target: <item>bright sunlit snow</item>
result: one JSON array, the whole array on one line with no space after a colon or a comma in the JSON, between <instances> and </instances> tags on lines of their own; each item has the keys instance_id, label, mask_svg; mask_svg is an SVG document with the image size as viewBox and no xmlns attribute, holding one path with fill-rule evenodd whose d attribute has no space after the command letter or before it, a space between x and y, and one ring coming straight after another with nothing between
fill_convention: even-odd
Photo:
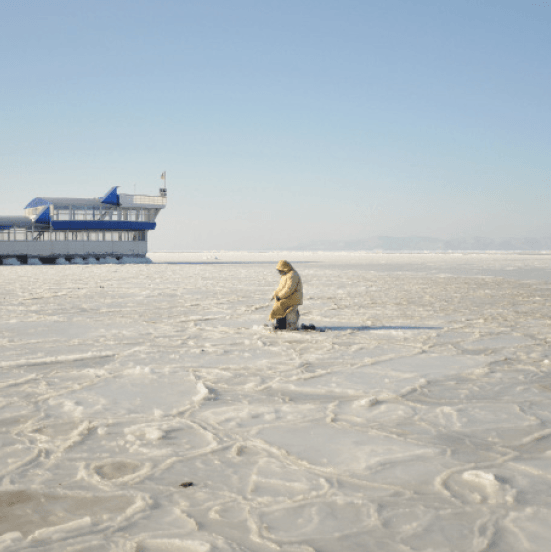
<instances>
[{"instance_id":1,"label":"bright sunlit snow","mask_svg":"<svg viewBox=\"0 0 551 552\"><path fill-rule=\"evenodd\" d=\"M410 254L220 253L151 254L154 264L122 264L1 267L0 372L0 550L171 552L265 551L306 552L548 550L551 539L551 350L549 312L551 301L551 254ZM278 279L275 264L285 257L303 277L305 296L301 321L327 329L323 332L271 332L265 325Z\"/></svg>"}]
</instances>

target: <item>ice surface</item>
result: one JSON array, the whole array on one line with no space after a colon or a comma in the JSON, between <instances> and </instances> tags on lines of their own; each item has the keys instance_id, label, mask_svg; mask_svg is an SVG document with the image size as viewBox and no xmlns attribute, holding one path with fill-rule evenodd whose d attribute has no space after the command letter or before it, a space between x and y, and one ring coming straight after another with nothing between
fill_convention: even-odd
<instances>
[{"instance_id":1,"label":"ice surface","mask_svg":"<svg viewBox=\"0 0 551 552\"><path fill-rule=\"evenodd\" d=\"M547 254L485 254L265 253L200 252L151 255L154 265L128 258L116 263L91 260L56 266L1 266L0 371L0 550L172 552L265 551L304 552L548 550L551 537L551 351L548 307L551 301L551 256ZM305 294L301 321L326 328L326 332L270 332L265 325L270 308L269 299L279 280L274 266L281 257L294 263L304 279Z\"/></svg>"}]
</instances>

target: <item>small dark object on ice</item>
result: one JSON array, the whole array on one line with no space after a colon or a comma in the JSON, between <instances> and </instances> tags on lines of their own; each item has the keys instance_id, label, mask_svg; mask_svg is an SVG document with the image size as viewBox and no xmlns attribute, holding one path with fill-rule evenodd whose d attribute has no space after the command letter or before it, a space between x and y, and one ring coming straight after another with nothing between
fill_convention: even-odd
<instances>
[{"instance_id":1,"label":"small dark object on ice","mask_svg":"<svg viewBox=\"0 0 551 552\"><path fill-rule=\"evenodd\" d=\"M194 484L193 482L187 481L188 482L184 482L179 485L180 487L187 488L193 486Z\"/></svg>"},{"instance_id":2,"label":"small dark object on ice","mask_svg":"<svg viewBox=\"0 0 551 552\"><path fill-rule=\"evenodd\" d=\"M301 330L312 331L317 331L315 330L321 331L319 332L324 332L325 330L320 328L319 330L318 330L314 324L308 324L310 325L302 324L301 326Z\"/></svg>"}]
</instances>

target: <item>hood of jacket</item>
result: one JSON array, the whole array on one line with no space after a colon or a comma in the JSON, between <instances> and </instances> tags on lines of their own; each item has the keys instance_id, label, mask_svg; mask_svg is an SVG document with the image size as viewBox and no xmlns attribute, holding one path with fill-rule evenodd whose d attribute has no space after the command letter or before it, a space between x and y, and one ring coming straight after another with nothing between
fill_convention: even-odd
<instances>
[{"instance_id":1,"label":"hood of jacket","mask_svg":"<svg viewBox=\"0 0 551 552\"><path fill-rule=\"evenodd\" d=\"M294 269L290 263L285 260L280 260L276 268L278 271L282 271L286 273L293 271Z\"/></svg>"}]
</instances>

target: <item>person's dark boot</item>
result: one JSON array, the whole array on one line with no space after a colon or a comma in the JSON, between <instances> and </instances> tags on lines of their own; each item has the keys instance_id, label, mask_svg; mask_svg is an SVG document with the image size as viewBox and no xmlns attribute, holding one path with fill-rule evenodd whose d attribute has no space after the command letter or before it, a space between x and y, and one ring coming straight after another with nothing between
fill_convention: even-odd
<instances>
[{"instance_id":1,"label":"person's dark boot","mask_svg":"<svg viewBox=\"0 0 551 552\"><path fill-rule=\"evenodd\" d=\"M286 317L284 317L276 319L274 329L277 330L286 330L287 328L287 322Z\"/></svg>"}]
</instances>

